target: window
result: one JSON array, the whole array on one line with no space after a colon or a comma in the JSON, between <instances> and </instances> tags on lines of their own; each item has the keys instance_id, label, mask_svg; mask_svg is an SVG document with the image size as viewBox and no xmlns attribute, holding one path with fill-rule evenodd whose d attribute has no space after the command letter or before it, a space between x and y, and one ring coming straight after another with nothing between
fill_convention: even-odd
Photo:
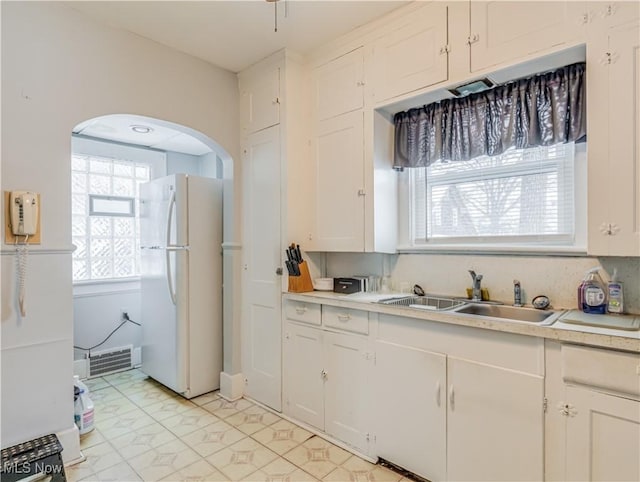
<instances>
[{"instance_id":1,"label":"window","mask_svg":"<svg viewBox=\"0 0 640 482\"><path fill-rule=\"evenodd\" d=\"M527 244L573 245L575 236L575 201L574 143L519 150L511 149L498 156L481 156L468 161L448 162L437 161L429 167L409 169L409 243L414 247L434 245Z\"/></svg>"},{"instance_id":2,"label":"window","mask_svg":"<svg viewBox=\"0 0 640 482\"><path fill-rule=\"evenodd\" d=\"M140 183L150 180L150 164L90 155L73 154L72 159L72 242L77 248L73 254L73 281L82 281L132 277L139 275L139 222L137 206Z\"/></svg>"}]
</instances>

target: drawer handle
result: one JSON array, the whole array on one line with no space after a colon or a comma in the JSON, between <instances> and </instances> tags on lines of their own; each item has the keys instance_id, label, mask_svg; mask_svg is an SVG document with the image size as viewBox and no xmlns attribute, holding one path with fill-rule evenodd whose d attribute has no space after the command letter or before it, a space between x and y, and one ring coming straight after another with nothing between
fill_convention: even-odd
<instances>
[{"instance_id":1,"label":"drawer handle","mask_svg":"<svg viewBox=\"0 0 640 482\"><path fill-rule=\"evenodd\" d=\"M307 310L307 307L305 306L303 307L296 307L296 313L300 315L304 314Z\"/></svg>"},{"instance_id":2,"label":"drawer handle","mask_svg":"<svg viewBox=\"0 0 640 482\"><path fill-rule=\"evenodd\" d=\"M350 314L338 314L338 319L341 321L345 322L350 320L351 318Z\"/></svg>"}]
</instances>

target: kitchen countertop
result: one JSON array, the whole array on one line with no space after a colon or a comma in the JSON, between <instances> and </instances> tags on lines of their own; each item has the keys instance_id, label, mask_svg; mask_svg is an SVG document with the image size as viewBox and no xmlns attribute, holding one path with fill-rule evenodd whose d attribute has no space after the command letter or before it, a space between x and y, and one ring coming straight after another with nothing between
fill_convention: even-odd
<instances>
[{"instance_id":1,"label":"kitchen countertop","mask_svg":"<svg viewBox=\"0 0 640 482\"><path fill-rule=\"evenodd\" d=\"M400 316L423 320L532 336L561 341L640 353L640 331L629 331L572 324L562 322L562 318L549 327L527 322L513 321L481 316L460 314L449 311L424 310L406 307L386 305L375 303L379 300L396 296L410 296L409 294L391 293L383 294L375 293L356 293L348 295L325 291L316 291L305 293L283 293L284 299L315 303L339 307L364 310L381 314ZM633 315L618 315L622 316L635 316Z\"/></svg>"}]
</instances>

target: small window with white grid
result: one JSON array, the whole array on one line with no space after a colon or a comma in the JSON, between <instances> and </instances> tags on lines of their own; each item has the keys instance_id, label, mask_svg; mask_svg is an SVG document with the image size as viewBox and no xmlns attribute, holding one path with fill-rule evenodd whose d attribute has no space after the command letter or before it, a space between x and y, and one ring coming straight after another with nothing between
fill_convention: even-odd
<instances>
[{"instance_id":1,"label":"small window with white grid","mask_svg":"<svg viewBox=\"0 0 640 482\"><path fill-rule=\"evenodd\" d=\"M150 164L90 155L73 154L72 159L71 183L72 199L72 241L76 248L73 254L73 281L84 281L128 278L138 276L140 263L139 254L139 224L138 209L139 185L150 180Z\"/></svg>"}]
</instances>

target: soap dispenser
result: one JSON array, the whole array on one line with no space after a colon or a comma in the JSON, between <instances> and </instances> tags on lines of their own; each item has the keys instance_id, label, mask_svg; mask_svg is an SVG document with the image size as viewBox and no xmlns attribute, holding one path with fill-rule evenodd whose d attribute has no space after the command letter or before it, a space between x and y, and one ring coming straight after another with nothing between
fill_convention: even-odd
<instances>
[{"instance_id":1,"label":"soap dispenser","mask_svg":"<svg viewBox=\"0 0 640 482\"><path fill-rule=\"evenodd\" d=\"M593 314L605 314L607 311L607 295L606 286L598 272L600 268L595 267L588 270L583 280L578 288L578 303L579 307L583 312Z\"/></svg>"}]
</instances>

